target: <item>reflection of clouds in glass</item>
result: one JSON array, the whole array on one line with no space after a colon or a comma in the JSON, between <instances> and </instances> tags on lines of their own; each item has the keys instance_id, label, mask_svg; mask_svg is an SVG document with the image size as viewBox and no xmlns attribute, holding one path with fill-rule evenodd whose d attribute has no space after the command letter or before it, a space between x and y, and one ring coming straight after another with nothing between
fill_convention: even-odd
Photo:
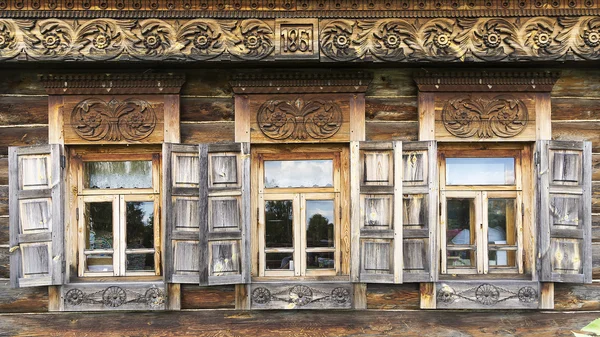
<instances>
[{"instance_id":1,"label":"reflection of clouds in glass","mask_svg":"<svg viewBox=\"0 0 600 337\"><path fill-rule=\"evenodd\" d=\"M447 185L497 185L514 184L515 180L514 165L514 158L446 158L446 173Z\"/></svg>"},{"instance_id":2,"label":"reflection of clouds in glass","mask_svg":"<svg viewBox=\"0 0 600 337\"><path fill-rule=\"evenodd\" d=\"M302 161L265 161L265 187L270 188L281 187L328 187L333 185L333 160L304 160Z\"/></svg>"},{"instance_id":3,"label":"reflection of clouds in glass","mask_svg":"<svg viewBox=\"0 0 600 337\"><path fill-rule=\"evenodd\" d=\"M329 219L329 223L333 223L334 216L333 213L333 200L306 200L306 217L308 222L312 216L316 214L321 214L325 218Z\"/></svg>"}]
</instances>

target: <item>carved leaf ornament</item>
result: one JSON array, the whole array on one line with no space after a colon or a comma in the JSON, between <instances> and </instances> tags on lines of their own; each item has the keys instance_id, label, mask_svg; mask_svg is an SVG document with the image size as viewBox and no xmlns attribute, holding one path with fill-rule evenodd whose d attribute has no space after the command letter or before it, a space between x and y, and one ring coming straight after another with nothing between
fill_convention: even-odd
<instances>
[{"instance_id":1,"label":"carved leaf ornament","mask_svg":"<svg viewBox=\"0 0 600 337\"><path fill-rule=\"evenodd\" d=\"M146 101L138 99L128 99L121 101L114 99L109 102L94 98L91 98L78 103L74 109L71 116L71 124L77 134L82 138L89 141L119 141L123 140L130 141L139 141L149 136L155 130L157 117L150 103Z\"/></svg>"},{"instance_id":2,"label":"carved leaf ornament","mask_svg":"<svg viewBox=\"0 0 600 337\"><path fill-rule=\"evenodd\" d=\"M524 130L528 121L528 112L524 102L509 95L501 95L490 99L465 97L449 100L445 105L442 111L442 118L444 126L449 133L460 138L468 138L472 137L487 138L497 137L506 138L514 137Z\"/></svg>"},{"instance_id":3,"label":"carved leaf ornament","mask_svg":"<svg viewBox=\"0 0 600 337\"><path fill-rule=\"evenodd\" d=\"M300 98L294 101L280 100L270 100L263 104L259 109L257 116L257 121L260 129L264 135L272 139L277 140L292 139L290 140L323 139L330 138L338 132L342 124L342 113L340 107L335 103L331 101L317 100L305 101Z\"/></svg>"}]
</instances>

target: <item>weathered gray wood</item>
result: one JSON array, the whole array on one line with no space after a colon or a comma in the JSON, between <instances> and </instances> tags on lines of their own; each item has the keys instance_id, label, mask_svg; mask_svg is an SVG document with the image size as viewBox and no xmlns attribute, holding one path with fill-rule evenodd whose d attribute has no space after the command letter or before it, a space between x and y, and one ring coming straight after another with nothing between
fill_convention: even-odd
<instances>
[{"instance_id":1,"label":"weathered gray wood","mask_svg":"<svg viewBox=\"0 0 600 337\"><path fill-rule=\"evenodd\" d=\"M165 262L164 269L167 281L174 283L190 283L197 284L199 279L199 272L200 258L198 237L199 233L200 210L199 203L199 191L200 177L198 151L198 145L187 145L164 143L163 148L163 200L165 231Z\"/></svg>"},{"instance_id":2,"label":"weathered gray wood","mask_svg":"<svg viewBox=\"0 0 600 337\"><path fill-rule=\"evenodd\" d=\"M404 282L431 282L437 279L438 254L436 253L437 205L438 188L437 169L437 145L435 141L421 141L417 142L403 142L403 220L402 224L404 245L403 255L404 267Z\"/></svg>"},{"instance_id":3,"label":"weathered gray wood","mask_svg":"<svg viewBox=\"0 0 600 337\"><path fill-rule=\"evenodd\" d=\"M512 280L510 281L448 281L436 283L436 308L442 309L538 309L540 296L540 290L539 283L534 281L520 281Z\"/></svg>"},{"instance_id":4,"label":"weathered gray wood","mask_svg":"<svg viewBox=\"0 0 600 337\"><path fill-rule=\"evenodd\" d=\"M592 172L591 143L587 142L555 141L538 141L537 146L537 155L539 159L537 164L536 199L537 216L539 233L538 242L541 269L540 280L551 282L590 283L592 279L592 268L591 239L592 233L591 194L592 186L591 182Z\"/></svg>"},{"instance_id":5,"label":"weathered gray wood","mask_svg":"<svg viewBox=\"0 0 600 337\"><path fill-rule=\"evenodd\" d=\"M59 285L63 283L64 243L64 213L63 209L64 187L64 173L61 164L62 146L55 144L26 147L10 147L9 152L9 172L10 234L11 286L18 287L49 285Z\"/></svg>"},{"instance_id":6,"label":"weathered gray wood","mask_svg":"<svg viewBox=\"0 0 600 337\"><path fill-rule=\"evenodd\" d=\"M250 301L251 309L351 309L353 305L354 292L352 283L338 283L334 282L324 283L301 283L279 282L277 283L253 283L250 287Z\"/></svg>"},{"instance_id":7,"label":"weathered gray wood","mask_svg":"<svg viewBox=\"0 0 600 337\"><path fill-rule=\"evenodd\" d=\"M250 181L249 143L220 143L218 144L199 144L201 185L200 189L200 254L200 285L240 284L249 282L250 259Z\"/></svg>"},{"instance_id":8,"label":"weathered gray wood","mask_svg":"<svg viewBox=\"0 0 600 337\"><path fill-rule=\"evenodd\" d=\"M154 310L165 310L167 301L167 293L164 282L119 282L117 283L71 283L61 287L61 308L65 311L93 311Z\"/></svg>"}]
</instances>

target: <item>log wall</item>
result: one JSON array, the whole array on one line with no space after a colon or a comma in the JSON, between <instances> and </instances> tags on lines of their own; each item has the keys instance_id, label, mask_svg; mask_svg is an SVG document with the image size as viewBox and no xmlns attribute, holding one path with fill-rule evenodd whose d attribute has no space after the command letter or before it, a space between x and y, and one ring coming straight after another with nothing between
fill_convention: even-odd
<instances>
[{"instance_id":1,"label":"log wall","mask_svg":"<svg viewBox=\"0 0 600 337\"><path fill-rule=\"evenodd\" d=\"M0 167L0 312L44 312L48 310L48 292L47 288L10 289L8 257L8 170L7 147L13 145L29 145L46 143L48 130L47 95L37 79L38 72L61 72L57 67L40 70L14 69L0 69ZM573 69L565 68L552 93L552 138L563 140L591 140L593 144L593 227L594 279L600 280L600 69ZM227 78L236 71L229 69L168 69L163 71L186 72L187 81L182 90L181 103L181 138L183 143L234 141L234 104ZM412 79L413 73L419 69L378 68L369 70L375 74L366 96L366 137L370 140L416 140L418 136L417 89ZM417 310L419 306L419 289L417 284L398 285L369 285L367 291L367 308L385 310ZM230 309L235 307L235 289L231 286L205 288L186 284L182 288L181 309ZM600 310L600 284L584 285L557 284L555 290L555 310ZM120 70L102 69L102 73ZM81 71L62 69L66 72Z\"/></svg>"}]
</instances>

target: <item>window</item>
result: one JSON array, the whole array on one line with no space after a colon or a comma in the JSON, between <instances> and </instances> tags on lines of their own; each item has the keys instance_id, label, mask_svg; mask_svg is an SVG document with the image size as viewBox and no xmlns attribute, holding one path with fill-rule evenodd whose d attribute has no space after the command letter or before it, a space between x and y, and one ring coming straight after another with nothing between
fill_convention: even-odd
<instances>
[{"instance_id":1,"label":"window","mask_svg":"<svg viewBox=\"0 0 600 337\"><path fill-rule=\"evenodd\" d=\"M441 268L443 274L523 273L522 250L522 207L521 156L519 150L508 150L490 151L478 150L476 151L445 151L441 153L440 185L441 189L441 229L442 255Z\"/></svg>"},{"instance_id":2,"label":"window","mask_svg":"<svg viewBox=\"0 0 600 337\"><path fill-rule=\"evenodd\" d=\"M144 154L104 154L87 152L76 156L78 201L76 215L78 226L78 276L127 276L160 275L160 221L159 210L160 200L159 155L150 153Z\"/></svg>"},{"instance_id":3,"label":"window","mask_svg":"<svg viewBox=\"0 0 600 337\"><path fill-rule=\"evenodd\" d=\"M257 276L288 276L292 277L329 276L341 275L341 249L342 213L340 207L340 153L320 152L304 153L262 153L258 155L257 172L258 193L257 206L258 226L257 231L259 256L258 261L259 271Z\"/></svg>"}]
</instances>

